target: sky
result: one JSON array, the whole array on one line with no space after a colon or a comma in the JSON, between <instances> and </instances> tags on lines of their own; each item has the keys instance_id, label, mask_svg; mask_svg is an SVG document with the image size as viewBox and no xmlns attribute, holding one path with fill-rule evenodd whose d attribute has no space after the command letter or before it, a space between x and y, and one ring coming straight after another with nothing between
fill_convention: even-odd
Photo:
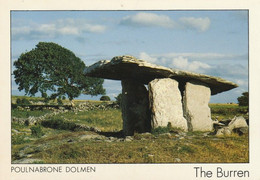
<instances>
[{"instance_id":1,"label":"sky","mask_svg":"<svg viewBox=\"0 0 260 180\"><path fill-rule=\"evenodd\" d=\"M88 66L100 60L111 60L114 56L127 55L131 55L155 64L171 68L220 77L238 84L238 88L215 95L211 97L210 103L222 103L237 102L237 97L241 96L242 92L248 91L248 66L249 62L248 55L248 11L244 10L220 11L171 11L11 11L11 50L12 72L15 68L12 63L18 59L21 53L32 50L39 42L54 42L72 51ZM105 80L104 87L108 96L112 99L121 92L121 81ZM24 95L25 91L18 91L18 85L14 82L14 78L12 75L12 95ZM101 96L96 96L80 95L77 99L90 99L97 100Z\"/></svg>"}]
</instances>

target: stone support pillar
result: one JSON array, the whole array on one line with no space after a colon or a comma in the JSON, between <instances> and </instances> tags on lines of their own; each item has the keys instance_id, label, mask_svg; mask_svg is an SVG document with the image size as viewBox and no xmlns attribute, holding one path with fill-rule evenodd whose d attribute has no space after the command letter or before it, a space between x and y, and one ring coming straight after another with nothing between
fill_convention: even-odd
<instances>
[{"instance_id":1,"label":"stone support pillar","mask_svg":"<svg viewBox=\"0 0 260 180\"><path fill-rule=\"evenodd\" d=\"M133 135L135 131L136 132L141 133L146 132L150 132L151 130L151 120L150 116L149 103L148 92L146 88L143 84L139 83L136 81L128 79L125 79L121 81L122 87L122 101L121 105L122 107L123 129L124 135L128 136L129 135Z\"/></svg>"},{"instance_id":2,"label":"stone support pillar","mask_svg":"<svg viewBox=\"0 0 260 180\"><path fill-rule=\"evenodd\" d=\"M187 82L185 88L183 100L184 113L184 117L187 119L188 123L188 127L189 131L211 131L213 128L213 122L211 119L211 112L209 106L208 106L211 94L211 92L210 88L206 85L201 83L195 82Z\"/></svg>"},{"instance_id":3,"label":"stone support pillar","mask_svg":"<svg viewBox=\"0 0 260 180\"><path fill-rule=\"evenodd\" d=\"M167 126L169 122L172 126L173 127L179 128L185 131L187 131L187 122L183 115L182 97L178 87L178 82L175 80L169 78L165 78L163 79L156 79L150 82L148 86L149 86L149 97L151 113L152 121L152 125L154 128L160 126Z\"/></svg>"}]
</instances>

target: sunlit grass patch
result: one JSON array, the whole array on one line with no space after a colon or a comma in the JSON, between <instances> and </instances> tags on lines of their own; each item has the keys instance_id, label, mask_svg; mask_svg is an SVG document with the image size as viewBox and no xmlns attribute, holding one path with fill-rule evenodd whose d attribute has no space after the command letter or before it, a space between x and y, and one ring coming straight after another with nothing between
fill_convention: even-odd
<instances>
[{"instance_id":1,"label":"sunlit grass patch","mask_svg":"<svg viewBox=\"0 0 260 180\"><path fill-rule=\"evenodd\" d=\"M118 109L110 109L106 110L100 110L84 111L76 113L72 112L64 113L66 114L58 115L51 118L54 119L64 118L69 121L86 125L93 127L96 127L102 130L103 131L120 131L122 128L122 123L121 111Z\"/></svg>"}]
</instances>

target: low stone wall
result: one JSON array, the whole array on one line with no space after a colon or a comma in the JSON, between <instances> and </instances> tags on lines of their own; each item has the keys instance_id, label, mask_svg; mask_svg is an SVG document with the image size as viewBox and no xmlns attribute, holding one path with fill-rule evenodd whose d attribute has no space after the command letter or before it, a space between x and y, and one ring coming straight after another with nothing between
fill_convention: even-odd
<instances>
[{"instance_id":1,"label":"low stone wall","mask_svg":"<svg viewBox=\"0 0 260 180\"><path fill-rule=\"evenodd\" d=\"M12 117L12 122L18 123L21 124L33 125L39 123L44 120L51 117L59 114L64 113L71 111L75 113L82 112L82 111L101 110L107 110L112 108L114 109L118 109L119 107L119 105L113 102L104 103L98 104L91 103L89 102L85 102L73 107L69 110L61 106L53 107L47 107L45 106L40 109L47 109L52 111L49 113L47 113L41 116L35 117L36 116L31 116L27 118L22 118ZM17 108L20 110L32 111L31 110L28 106L24 107L19 106Z\"/></svg>"}]
</instances>

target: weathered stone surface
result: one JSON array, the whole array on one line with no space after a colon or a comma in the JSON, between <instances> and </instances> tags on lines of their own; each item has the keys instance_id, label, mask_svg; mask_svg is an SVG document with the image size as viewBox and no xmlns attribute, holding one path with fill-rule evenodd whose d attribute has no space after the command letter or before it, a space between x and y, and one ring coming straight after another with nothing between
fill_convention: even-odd
<instances>
[{"instance_id":1,"label":"weathered stone surface","mask_svg":"<svg viewBox=\"0 0 260 180\"><path fill-rule=\"evenodd\" d=\"M236 128L240 128L245 127L247 128L248 126L244 117L242 116L238 116L240 117L234 117L232 120L228 125L228 126L231 130L231 131Z\"/></svg>"},{"instance_id":2,"label":"weathered stone surface","mask_svg":"<svg viewBox=\"0 0 260 180\"><path fill-rule=\"evenodd\" d=\"M184 116L186 119L188 123L188 127L189 131L211 131L213 128L213 122L211 119L211 114L210 109L208 105L210 98L210 88L209 88L204 84L202 84L198 82L187 82L185 88L184 96L183 98Z\"/></svg>"},{"instance_id":3,"label":"weathered stone surface","mask_svg":"<svg viewBox=\"0 0 260 180\"><path fill-rule=\"evenodd\" d=\"M34 159L25 158L21 159L12 161L13 164L30 164L34 163L35 164L37 162L41 162L42 164L43 160L39 159Z\"/></svg>"},{"instance_id":4,"label":"weathered stone surface","mask_svg":"<svg viewBox=\"0 0 260 180\"><path fill-rule=\"evenodd\" d=\"M124 135L133 135L135 131L141 133L145 132L149 132L151 129L151 122L149 106L148 92L144 85L140 83L138 83L132 80L128 79L129 80L122 80L122 109L123 125L123 129Z\"/></svg>"},{"instance_id":5,"label":"weathered stone surface","mask_svg":"<svg viewBox=\"0 0 260 180\"><path fill-rule=\"evenodd\" d=\"M240 135L240 136L245 134L249 134L248 133L249 128L247 127L241 127L239 128L234 128L233 131L234 132Z\"/></svg>"},{"instance_id":6,"label":"weathered stone surface","mask_svg":"<svg viewBox=\"0 0 260 180\"><path fill-rule=\"evenodd\" d=\"M172 69L161 66L155 65L142 60L139 60L132 56L118 56L111 59L111 61L107 60L100 61L90 66L85 68L85 75L87 76L118 80L127 79L134 79L144 84L148 84L151 81L157 78L171 78L185 83L194 80L202 82L206 84L211 90L212 95L225 91L226 91L234 88L238 86L236 84L218 77L216 77L200 74L183 71L175 69Z\"/></svg>"},{"instance_id":7,"label":"weathered stone surface","mask_svg":"<svg viewBox=\"0 0 260 180\"><path fill-rule=\"evenodd\" d=\"M150 82L149 85L149 99L152 118L152 126L154 127L163 126L167 126L169 122L174 127L180 128L186 131L187 131L187 121L183 116L182 101L181 94L178 88L178 82L175 80L169 78L165 78L163 79L156 79Z\"/></svg>"},{"instance_id":8,"label":"weathered stone surface","mask_svg":"<svg viewBox=\"0 0 260 180\"><path fill-rule=\"evenodd\" d=\"M217 133L216 131L216 136L224 136L231 135L232 131L227 127L222 127L224 128L218 129Z\"/></svg>"}]
</instances>

